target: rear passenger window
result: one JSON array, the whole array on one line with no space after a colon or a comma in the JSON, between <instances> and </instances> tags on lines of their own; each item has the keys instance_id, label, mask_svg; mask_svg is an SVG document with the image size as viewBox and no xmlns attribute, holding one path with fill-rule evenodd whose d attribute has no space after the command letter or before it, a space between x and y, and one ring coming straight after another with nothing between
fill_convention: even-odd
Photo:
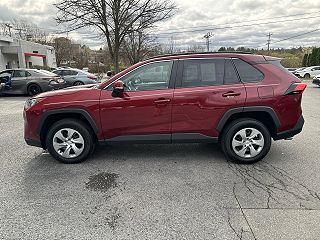
<instances>
[{"instance_id":1,"label":"rear passenger window","mask_svg":"<svg viewBox=\"0 0 320 240\"><path fill-rule=\"evenodd\" d=\"M214 59L210 60L204 59L197 60L185 60L183 69L182 78L182 87L191 87L206 86L221 85L223 84L224 68L224 59Z\"/></svg>"},{"instance_id":2,"label":"rear passenger window","mask_svg":"<svg viewBox=\"0 0 320 240\"><path fill-rule=\"evenodd\" d=\"M15 70L13 76L14 77L27 77L32 75L28 72L23 70Z\"/></svg>"},{"instance_id":3,"label":"rear passenger window","mask_svg":"<svg viewBox=\"0 0 320 240\"><path fill-rule=\"evenodd\" d=\"M238 76L232 63L230 59L226 59L225 64L224 82L224 84L235 84L240 83L239 77Z\"/></svg>"},{"instance_id":4,"label":"rear passenger window","mask_svg":"<svg viewBox=\"0 0 320 240\"><path fill-rule=\"evenodd\" d=\"M264 77L264 75L258 70L248 63L239 59L233 59L233 60L238 71L240 77L243 82L256 82L261 81Z\"/></svg>"}]
</instances>

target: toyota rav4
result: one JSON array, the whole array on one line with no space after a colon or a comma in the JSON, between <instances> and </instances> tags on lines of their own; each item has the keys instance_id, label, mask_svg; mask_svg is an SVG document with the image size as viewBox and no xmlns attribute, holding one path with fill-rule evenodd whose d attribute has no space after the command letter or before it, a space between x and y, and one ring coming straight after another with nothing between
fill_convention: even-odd
<instances>
[{"instance_id":1,"label":"toyota rav4","mask_svg":"<svg viewBox=\"0 0 320 240\"><path fill-rule=\"evenodd\" d=\"M289 139L301 132L304 122L301 107L302 94L307 86L281 66L280 59L267 56L239 53L215 53L172 55L156 57L136 64L97 86L79 87L63 90L42 93L26 101L24 109L25 130L24 134L26 142L30 145L47 149L53 157L64 163L79 163L93 153L95 146L98 142L116 143L184 143L215 142L220 143L226 158L239 163L254 163L264 158L270 149L272 140Z\"/></svg>"}]
</instances>

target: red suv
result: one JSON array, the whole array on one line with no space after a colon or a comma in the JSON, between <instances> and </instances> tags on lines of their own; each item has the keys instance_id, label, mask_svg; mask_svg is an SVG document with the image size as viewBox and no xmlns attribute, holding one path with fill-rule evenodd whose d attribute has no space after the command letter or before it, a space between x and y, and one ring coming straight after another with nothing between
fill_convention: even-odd
<instances>
[{"instance_id":1,"label":"red suv","mask_svg":"<svg viewBox=\"0 0 320 240\"><path fill-rule=\"evenodd\" d=\"M279 59L271 57L233 52L235 53L215 53L174 55L157 57L134 65L98 86L80 87L43 93L26 101L24 110L25 128L25 139L28 144L46 149L58 160L65 163L77 163L83 161L92 153L97 142L118 143L128 142L133 143L176 143L219 142L226 157L239 163L253 163L262 159L269 152L271 140L288 139L301 132L304 122L301 107L301 98L306 85L282 67Z\"/></svg>"}]
</instances>

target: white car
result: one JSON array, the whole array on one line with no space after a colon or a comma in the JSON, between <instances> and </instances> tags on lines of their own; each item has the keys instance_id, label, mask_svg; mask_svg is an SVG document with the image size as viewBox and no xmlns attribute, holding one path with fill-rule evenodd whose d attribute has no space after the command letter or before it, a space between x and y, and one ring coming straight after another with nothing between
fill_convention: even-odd
<instances>
[{"instance_id":1,"label":"white car","mask_svg":"<svg viewBox=\"0 0 320 240\"><path fill-rule=\"evenodd\" d=\"M302 78L308 78L315 77L315 76L320 74L320 66L314 66L310 67L307 67L302 70L298 71L295 72L295 75Z\"/></svg>"}]
</instances>

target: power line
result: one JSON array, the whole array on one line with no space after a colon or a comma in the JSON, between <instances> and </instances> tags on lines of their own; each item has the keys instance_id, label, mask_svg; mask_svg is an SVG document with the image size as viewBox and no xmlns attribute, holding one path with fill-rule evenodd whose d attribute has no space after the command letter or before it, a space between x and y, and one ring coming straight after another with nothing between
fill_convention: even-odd
<instances>
[{"instance_id":1,"label":"power line","mask_svg":"<svg viewBox=\"0 0 320 240\"><path fill-rule=\"evenodd\" d=\"M253 22L267 20L274 19L285 18L297 16L309 15L316 13L320 13L320 11L316 11L314 12L304 13L289 15L280 16L276 17L264 18L250 20L238 22L236 23L231 23L233 24L242 23ZM226 25L230 25L227 23L223 24L215 25L206 25L191 27L183 28L184 29L204 28L208 27L217 26ZM178 30L182 28L177 28L175 29L165 29L168 30Z\"/></svg>"},{"instance_id":2,"label":"power line","mask_svg":"<svg viewBox=\"0 0 320 240\"><path fill-rule=\"evenodd\" d=\"M319 29L315 29L311 31L300 34L290 37L283 39L273 42L270 43L272 44L277 43L288 40L299 37L304 35L308 35L307 34L315 32L320 30L320 27Z\"/></svg>"},{"instance_id":3,"label":"power line","mask_svg":"<svg viewBox=\"0 0 320 240\"><path fill-rule=\"evenodd\" d=\"M170 34L170 35L174 34L185 33L198 32L202 31L219 30L224 29L222 30L229 29L238 28L254 26L265 25L276 23L280 23L285 22L294 21L308 19L319 18L320 16L315 16L313 17L308 17L292 19L285 20L279 21L274 21L259 23L252 24L248 24L232 26L218 27L206 29L187 30L185 31L167 32L155 34L151 34L154 35L166 35ZM218 26L216 25L211 25L214 26ZM219 26L221 26L220 24Z\"/></svg>"},{"instance_id":4,"label":"power line","mask_svg":"<svg viewBox=\"0 0 320 240\"><path fill-rule=\"evenodd\" d=\"M315 29L310 31L299 34L289 37L275 41L271 41L270 44L270 45L273 44L285 41L292 39L297 38L301 36L303 36L311 33L316 32L320 30L320 27L319 29ZM257 48L263 47L266 45L260 45L262 46L258 46Z\"/></svg>"}]
</instances>

